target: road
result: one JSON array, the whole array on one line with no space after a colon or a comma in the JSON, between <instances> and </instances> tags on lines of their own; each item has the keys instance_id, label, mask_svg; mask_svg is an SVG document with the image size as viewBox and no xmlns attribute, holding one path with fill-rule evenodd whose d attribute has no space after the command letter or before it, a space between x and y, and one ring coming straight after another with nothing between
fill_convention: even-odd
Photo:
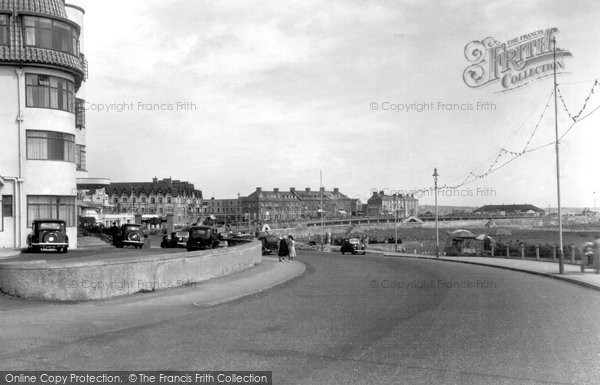
<instances>
[{"instance_id":1,"label":"road","mask_svg":"<svg viewBox=\"0 0 600 385\"><path fill-rule=\"evenodd\" d=\"M273 370L274 384L559 384L575 383L590 384L600 382L600 293L561 281L512 271L456 263L375 256L345 255L301 252L298 258L308 266L305 275L264 293L212 308L199 308L192 305L148 305L139 297L100 302L63 305L25 301L1 310L4 325L0 332L2 369L171 370ZM19 326L11 326L21 316Z\"/></svg>"}]
</instances>

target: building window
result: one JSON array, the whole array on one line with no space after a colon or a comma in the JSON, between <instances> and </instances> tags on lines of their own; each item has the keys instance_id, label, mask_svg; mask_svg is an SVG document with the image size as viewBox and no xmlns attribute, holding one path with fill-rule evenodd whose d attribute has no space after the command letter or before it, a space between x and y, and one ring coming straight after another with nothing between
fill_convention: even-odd
<instances>
[{"instance_id":1,"label":"building window","mask_svg":"<svg viewBox=\"0 0 600 385\"><path fill-rule=\"evenodd\" d=\"M159 197L158 200L158 201L161 205L163 202L163 197Z\"/></svg>"},{"instance_id":2,"label":"building window","mask_svg":"<svg viewBox=\"0 0 600 385\"><path fill-rule=\"evenodd\" d=\"M172 203L171 197L167 197L167 203L170 204Z\"/></svg>"},{"instance_id":3,"label":"building window","mask_svg":"<svg viewBox=\"0 0 600 385\"><path fill-rule=\"evenodd\" d=\"M86 119L85 110L85 101L82 99L76 98L75 101L75 110L76 124L76 128L81 129L85 128Z\"/></svg>"},{"instance_id":4,"label":"building window","mask_svg":"<svg viewBox=\"0 0 600 385\"><path fill-rule=\"evenodd\" d=\"M45 108L56 109L70 112L74 112L74 83L66 79L53 76L37 74L26 74L26 106L36 108Z\"/></svg>"},{"instance_id":5,"label":"building window","mask_svg":"<svg viewBox=\"0 0 600 385\"><path fill-rule=\"evenodd\" d=\"M151 204L155 204L156 202L156 201L154 197L152 197L151 200Z\"/></svg>"},{"instance_id":6,"label":"building window","mask_svg":"<svg viewBox=\"0 0 600 385\"><path fill-rule=\"evenodd\" d=\"M4 14L0 14L0 45L8 45L9 43L9 16Z\"/></svg>"},{"instance_id":7,"label":"building window","mask_svg":"<svg viewBox=\"0 0 600 385\"><path fill-rule=\"evenodd\" d=\"M47 131L42 131L26 130L27 159L32 160L55 160L71 162L75 163L75 139L74 135L64 133Z\"/></svg>"},{"instance_id":8,"label":"building window","mask_svg":"<svg viewBox=\"0 0 600 385\"><path fill-rule=\"evenodd\" d=\"M13 217L13 196L11 195L3 195L2 198L2 217L4 218L9 217Z\"/></svg>"},{"instance_id":9,"label":"building window","mask_svg":"<svg viewBox=\"0 0 600 385\"><path fill-rule=\"evenodd\" d=\"M73 55L78 56L78 50L79 31L74 27L69 24L60 21L40 17L24 16L23 22L25 33L25 45L65 52Z\"/></svg>"},{"instance_id":10,"label":"building window","mask_svg":"<svg viewBox=\"0 0 600 385\"><path fill-rule=\"evenodd\" d=\"M114 205L115 204L118 204L119 203L119 199L115 197L113 200Z\"/></svg>"},{"instance_id":11,"label":"building window","mask_svg":"<svg viewBox=\"0 0 600 385\"><path fill-rule=\"evenodd\" d=\"M76 161L77 171L86 171L86 146L82 145L76 145Z\"/></svg>"},{"instance_id":12,"label":"building window","mask_svg":"<svg viewBox=\"0 0 600 385\"><path fill-rule=\"evenodd\" d=\"M27 197L27 203L28 223L32 223L35 219L58 219L66 221L67 226L76 226L75 216L76 212L75 197L71 196L39 196L31 195Z\"/></svg>"},{"instance_id":13,"label":"building window","mask_svg":"<svg viewBox=\"0 0 600 385\"><path fill-rule=\"evenodd\" d=\"M146 198L145 197L141 197L141 203L146 203Z\"/></svg>"}]
</instances>

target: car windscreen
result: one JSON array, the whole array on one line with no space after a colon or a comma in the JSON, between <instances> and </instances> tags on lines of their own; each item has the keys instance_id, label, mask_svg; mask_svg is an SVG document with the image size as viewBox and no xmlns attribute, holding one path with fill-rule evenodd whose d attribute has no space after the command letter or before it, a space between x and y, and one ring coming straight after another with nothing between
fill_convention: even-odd
<instances>
[{"instance_id":1,"label":"car windscreen","mask_svg":"<svg viewBox=\"0 0 600 385\"><path fill-rule=\"evenodd\" d=\"M177 232L176 235L178 237L189 237L189 232L185 231L181 231L183 232Z\"/></svg>"},{"instance_id":2,"label":"car windscreen","mask_svg":"<svg viewBox=\"0 0 600 385\"><path fill-rule=\"evenodd\" d=\"M38 223L38 229L41 230L54 230L59 231L64 229L63 225L62 223L50 222L48 223Z\"/></svg>"},{"instance_id":3,"label":"car windscreen","mask_svg":"<svg viewBox=\"0 0 600 385\"><path fill-rule=\"evenodd\" d=\"M192 229L189 234L190 237L193 238L207 238L209 235L209 230L207 229Z\"/></svg>"},{"instance_id":4,"label":"car windscreen","mask_svg":"<svg viewBox=\"0 0 600 385\"><path fill-rule=\"evenodd\" d=\"M124 229L124 231L140 231L141 228L138 226L126 226Z\"/></svg>"}]
</instances>

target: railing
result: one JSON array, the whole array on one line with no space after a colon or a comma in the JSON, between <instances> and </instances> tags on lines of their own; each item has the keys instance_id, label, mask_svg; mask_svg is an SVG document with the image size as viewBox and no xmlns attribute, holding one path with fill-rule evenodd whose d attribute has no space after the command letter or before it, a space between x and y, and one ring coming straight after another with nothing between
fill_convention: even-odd
<instances>
[{"instance_id":1,"label":"railing","mask_svg":"<svg viewBox=\"0 0 600 385\"><path fill-rule=\"evenodd\" d=\"M88 78L88 62L84 54L82 53L80 53L80 60L81 66L83 73L83 79L85 82Z\"/></svg>"}]
</instances>

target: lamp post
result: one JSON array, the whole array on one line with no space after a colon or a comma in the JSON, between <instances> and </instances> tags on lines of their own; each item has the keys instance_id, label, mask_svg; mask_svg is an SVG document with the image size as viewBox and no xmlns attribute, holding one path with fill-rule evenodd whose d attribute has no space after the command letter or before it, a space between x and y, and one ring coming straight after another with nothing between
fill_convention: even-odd
<instances>
[{"instance_id":1,"label":"lamp post","mask_svg":"<svg viewBox=\"0 0 600 385\"><path fill-rule=\"evenodd\" d=\"M395 252L398 252L398 207L397 202L398 194L399 193L395 192L394 196L394 200L395 220Z\"/></svg>"},{"instance_id":2,"label":"lamp post","mask_svg":"<svg viewBox=\"0 0 600 385\"><path fill-rule=\"evenodd\" d=\"M434 180L434 184L435 204L435 219L436 241L436 258L440 258L439 247L439 238L438 217L438 196L437 192L438 186L437 187L438 177L439 175L437 171L437 168L434 168L434 172L433 176Z\"/></svg>"}]
</instances>

